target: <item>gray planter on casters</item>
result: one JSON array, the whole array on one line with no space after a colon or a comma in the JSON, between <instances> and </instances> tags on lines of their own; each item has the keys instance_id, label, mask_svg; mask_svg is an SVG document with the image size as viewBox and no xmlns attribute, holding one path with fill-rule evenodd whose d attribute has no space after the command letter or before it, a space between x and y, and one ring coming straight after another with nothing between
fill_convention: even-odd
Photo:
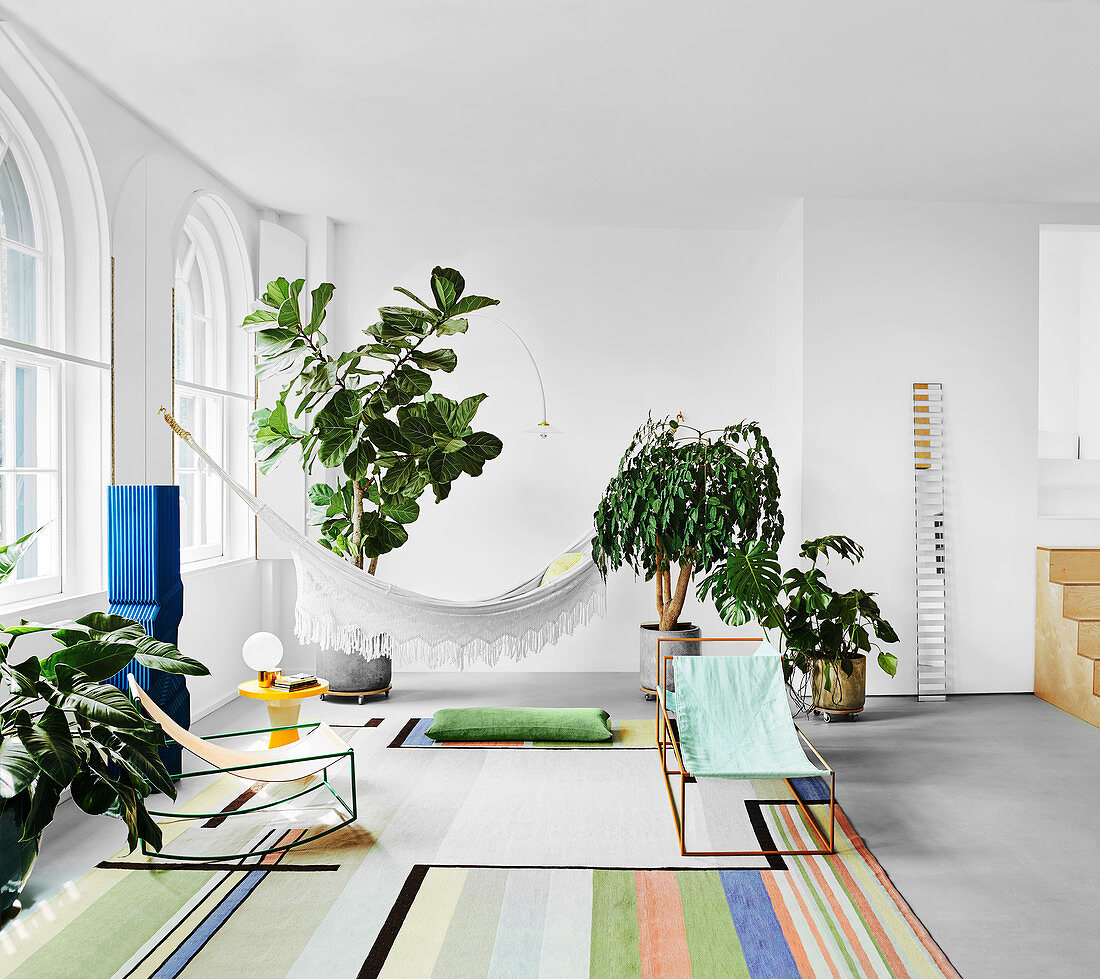
<instances>
[{"instance_id":1,"label":"gray planter on casters","mask_svg":"<svg viewBox=\"0 0 1100 979\"><path fill-rule=\"evenodd\" d=\"M330 650L320 650L317 655L315 673L329 682L329 693L325 696L344 697L356 697L361 705L365 696L382 693L388 696L392 678L392 666L390 657L384 656L368 659L359 655Z\"/></svg>"},{"instance_id":2,"label":"gray planter on casters","mask_svg":"<svg viewBox=\"0 0 1100 979\"><path fill-rule=\"evenodd\" d=\"M649 701L656 696L658 677L658 639L697 639L701 637L702 629L690 623L680 623L681 628L670 631L660 631L657 623L644 623L640 628L639 664L641 689ZM661 655L700 655L702 645L697 642L673 642L661 644ZM671 663L667 677L667 690L674 691L674 670Z\"/></svg>"}]
</instances>

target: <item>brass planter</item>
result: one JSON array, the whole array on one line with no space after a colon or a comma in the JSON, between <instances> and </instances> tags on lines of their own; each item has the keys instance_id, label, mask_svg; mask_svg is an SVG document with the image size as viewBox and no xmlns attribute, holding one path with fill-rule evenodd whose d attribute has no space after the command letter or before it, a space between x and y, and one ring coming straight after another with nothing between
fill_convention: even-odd
<instances>
[{"instance_id":1,"label":"brass planter","mask_svg":"<svg viewBox=\"0 0 1100 979\"><path fill-rule=\"evenodd\" d=\"M866 656L851 656L852 672L850 676L844 674L843 669L837 667L832 670L832 689L825 689L825 661L814 660L812 675L813 695L813 704L815 709L834 713L856 713L864 710L866 695Z\"/></svg>"}]
</instances>

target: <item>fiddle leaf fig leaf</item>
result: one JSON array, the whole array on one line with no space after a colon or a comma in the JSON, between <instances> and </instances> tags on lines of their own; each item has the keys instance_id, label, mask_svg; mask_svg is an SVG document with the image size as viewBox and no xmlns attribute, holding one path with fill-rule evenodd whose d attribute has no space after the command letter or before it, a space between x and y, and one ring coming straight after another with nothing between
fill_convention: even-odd
<instances>
[{"instance_id":1,"label":"fiddle leaf fig leaf","mask_svg":"<svg viewBox=\"0 0 1100 979\"><path fill-rule=\"evenodd\" d=\"M417 351L411 354L411 358L417 365L427 370L440 370L448 373L453 371L457 365L457 357L452 349L439 349L432 351Z\"/></svg>"},{"instance_id":2,"label":"fiddle leaf fig leaf","mask_svg":"<svg viewBox=\"0 0 1100 979\"><path fill-rule=\"evenodd\" d=\"M290 284L286 278L281 277L269 283L266 291L261 298L261 301L277 310L281 307L288 297L290 292Z\"/></svg>"},{"instance_id":3,"label":"fiddle leaf fig leaf","mask_svg":"<svg viewBox=\"0 0 1100 979\"><path fill-rule=\"evenodd\" d=\"M284 328L299 329L301 324L301 314L299 302L299 296L304 285L304 279L298 279L289 284L286 297L280 305L277 320L279 326Z\"/></svg>"},{"instance_id":4,"label":"fiddle leaf fig leaf","mask_svg":"<svg viewBox=\"0 0 1100 979\"><path fill-rule=\"evenodd\" d=\"M464 279L457 270L437 266L432 270L431 283L433 294L441 310L448 314L455 303L461 296L465 287Z\"/></svg>"},{"instance_id":5,"label":"fiddle leaf fig leaf","mask_svg":"<svg viewBox=\"0 0 1100 979\"><path fill-rule=\"evenodd\" d=\"M378 449L384 452L404 453L410 451L411 445L402 433L401 428L391 419L383 417L373 419L367 427L367 435Z\"/></svg>"},{"instance_id":6,"label":"fiddle leaf fig leaf","mask_svg":"<svg viewBox=\"0 0 1100 979\"><path fill-rule=\"evenodd\" d=\"M467 332L469 324L465 318L460 318L452 317L439 324L435 329L437 336L448 336Z\"/></svg>"},{"instance_id":7,"label":"fiddle leaf fig leaf","mask_svg":"<svg viewBox=\"0 0 1100 979\"><path fill-rule=\"evenodd\" d=\"M326 308L333 296L335 287L330 283L323 283L311 291L312 304L311 308L310 333L318 331L326 316Z\"/></svg>"},{"instance_id":8,"label":"fiddle leaf fig leaf","mask_svg":"<svg viewBox=\"0 0 1100 979\"><path fill-rule=\"evenodd\" d=\"M402 524L412 523L419 517L420 511L419 504L414 500L403 498L398 498L382 505L380 513Z\"/></svg>"},{"instance_id":9,"label":"fiddle leaf fig leaf","mask_svg":"<svg viewBox=\"0 0 1100 979\"><path fill-rule=\"evenodd\" d=\"M463 316L474 311L499 304L499 300L478 296L471 295L458 300L449 311L450 317Z\"/></svg>"},{"instance_id":10,"label":"fiddle leaf fig leaf","mask_svg":"<svg viewBox=\"0 0 1100 979\"><path fill-rule=\"evenodd\" d=\"M455 424L462 431L469 427L480 405L488 397L484 393L465 398L459 404L455 414Z\"/></svg>"}]
</instances>

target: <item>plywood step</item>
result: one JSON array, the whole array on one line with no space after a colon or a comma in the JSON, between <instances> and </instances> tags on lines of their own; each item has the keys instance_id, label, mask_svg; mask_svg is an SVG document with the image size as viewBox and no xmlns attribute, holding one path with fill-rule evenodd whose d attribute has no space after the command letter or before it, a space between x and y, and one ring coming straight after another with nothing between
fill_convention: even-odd
<instances>
[{"instance_id":1,"label":"plywood step","mask_svg":"<svg viewBox=\"0 0 1100 979\"><path fill-rule=\"evenodd\" d=\"M1079 621L1100 621L1100 584L1075 584L1063 586L1063 617Z\"/></svg>"},{"instance_id":2,"label":"plywood step","mask_svg":"<svg viewBox=\"0 0 1100 979\"><path fill-rule=\"evenodd\" d=\"M1080 621L1078 628L1078 640L1077 651L1080 656L1088 659L1100 661L1100 622L1092 621Z\"/></svg>"},{"instance_id":3,"label":"plywood step","mask_svg":"<svg viewBox=\"0 0 1100 979\"><path fill-rule=\"evenodd\" d=\"M1100 549L1052 549L1050 555L1050 582L1064 584L1079 584L1100 583Z\"/></svg>"},{"instance_id":4,"label":"plywood step","mask_svg":"<svg viewBox=\"0 0 1100 979\"><path fill-rule=\"evenodd\" d=\"M1100 697L1100 661L1094 662L1093 693L1095 697Z\"/></svg>"}]
</instances>

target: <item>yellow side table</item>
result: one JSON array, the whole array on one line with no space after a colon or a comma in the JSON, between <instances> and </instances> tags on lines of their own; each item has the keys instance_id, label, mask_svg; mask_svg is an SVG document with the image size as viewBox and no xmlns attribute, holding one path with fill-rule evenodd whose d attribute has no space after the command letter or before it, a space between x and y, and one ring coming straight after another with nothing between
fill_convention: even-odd
<instances>
[{"instance_id":1,"label":"yellow side table","mask_svg":"<svg viewBox=\"0 0 1100 979\"><path fill-rule=\"evenodd\" d=\"M301 704L304 700L327 693L329 688L328 682L318 677L318 682L312 686L293 691L284 691L268 687L260 687L258 681L254 679L240 684L238 688L240 696L264 701L267 705L271 727L287 727L298 723ZM290 730L272 731L269 735L269 748L279 747L299 740L299 732L295 729Z\"/></svg>"}]
</instances>

